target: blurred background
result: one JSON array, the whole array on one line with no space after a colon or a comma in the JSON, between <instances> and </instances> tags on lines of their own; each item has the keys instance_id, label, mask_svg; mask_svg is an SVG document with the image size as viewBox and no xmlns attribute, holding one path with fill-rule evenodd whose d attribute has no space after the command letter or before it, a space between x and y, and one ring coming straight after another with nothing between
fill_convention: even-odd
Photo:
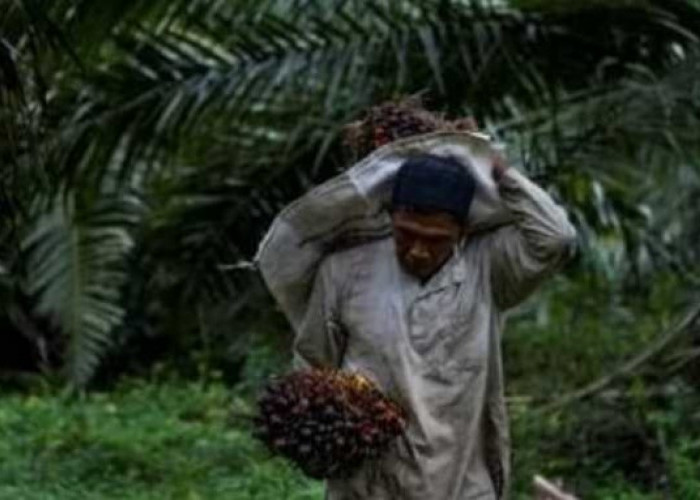
<instances>
[{"instance_id":1,"label":"blurred background","mask_svg":"<svg viewBox=\"0 0 700 500\"><path fill-rule=\"evenodd\" d=\"M341 129L369 107L391 98L419 94L428 108L451 118L474 116L484 130L507 145L508 156L565 205L581 235L577 258L553 281L511 315L504 343L514 454L514 499L531 498L534 473L556 480L583 499L699 499L700 490L700 3L696 0L373 0L0 0L0 499L321 499L322 487L270 455L250 437L248 416L261 383L289 367L291 332L255 272L237 263L249 261L274 215L287 203L350 165L341 142Z\"/></svg>"}]
</instances>

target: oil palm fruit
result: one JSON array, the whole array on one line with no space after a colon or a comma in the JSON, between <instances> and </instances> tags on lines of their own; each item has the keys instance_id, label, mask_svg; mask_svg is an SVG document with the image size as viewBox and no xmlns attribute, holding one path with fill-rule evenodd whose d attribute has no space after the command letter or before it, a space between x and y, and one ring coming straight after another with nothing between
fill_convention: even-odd
<instances>
[{"instance_id":1,"label":"oil palm fruit","mask_svg":"<svg viewBox=\"0 0 700 500\"><path fill-rule=\"evenodd\" d=\"M274 379L266 386L258 401L258 411L254 420L256 436L274 453L284 456L293 462L308 476L319 479L326 478L346 477L366 460L381 455L396 437L402 433L406 422L405 414L399 406L388 398L369 380L360 374L324 369L307 369Z\"/></svg>"},{"instance_id":2,"label":"oil palm fruit","mask_svg":"<svg viewBox=\"0 0 700 500\"><path fill-rule=\"evenodd\" d=\"M344 142L351 161L357 161L383 145L402 138L438 131L450 131L470 129L472 122L467 119L460 119L452 121L446 120L443 116L431 112L425 109L419 99L414 96L387 102L370 108L361 119L346 126L344 130Z\"/></svg>"}]
</instances>

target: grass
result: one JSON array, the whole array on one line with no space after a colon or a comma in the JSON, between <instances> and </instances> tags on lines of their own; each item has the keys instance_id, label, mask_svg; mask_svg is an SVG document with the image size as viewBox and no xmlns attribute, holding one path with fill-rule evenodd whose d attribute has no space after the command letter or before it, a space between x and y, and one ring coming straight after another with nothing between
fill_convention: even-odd
<instances>
[{"instance_id":1,"label":"grass","mask_svg":"<svg viewBox=\"0 0 700 500\"><path fill-rule=\"evenodd\" d=\"M247 418L231 416L251 412L248 399L236 396L219 383L208 385L180 382L152 383L131 380L110 393L93 393L77 399L49 390L37 395L6 394L0 401L0 499L15 500L139 499L208 500L321 500L323 484L305 478L281 460L272 458L250 435ZM649 416L642 423L634 420L639 408L629 407L614 420L612 414L588 402L570 411L543 416L523 405L512 408L515 455L515 499L531 499L530 482L533 474L540 473L552 478L561 478L585 498L630 500L689 499L700 498L700 484L697 473L700 456L700 432L683 425L684 416L691 412L691 402L684 400L676 407L642 413ZM644 440L634 441L639 429L644 433L665 432L668 445L666 455L667 485L645 479L644 474L658 474L652 451L644 449ZM664 496L667 488L679 495Z\"/></svg>"},{"instance_id":2,"label":"grass","mask_svg":"<svg viewBox=\"0 0 700 500\"><path fill-rule=\"evenodd\" d=\"M38 396L9 395L3 398L0 407L0 499L17 500L121 499L130 500L163 499L225 499L250 500L275 499L306 500L321 498L322 487L319 483L305 479L280 460L273 459L251 438L245 422L230 422L229 411L233 403L245 412L247 404L234 398L219 384L204 388L196 384L153 385L141 382L132 382L109 394L92 394L80 399L68 398L55 393Z\"/></svg>"}]
</instances>

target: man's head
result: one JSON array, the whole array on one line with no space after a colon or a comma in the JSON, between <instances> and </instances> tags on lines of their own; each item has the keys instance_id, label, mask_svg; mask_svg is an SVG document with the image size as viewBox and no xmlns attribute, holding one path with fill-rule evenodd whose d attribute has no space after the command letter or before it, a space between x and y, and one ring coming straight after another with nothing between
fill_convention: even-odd
<instances>
[{"instance_id":1,"label":"man's head","mask_svg":"<svg viewBox=\"0 0 700 500\"><path fill-rule=\"evenodd\" d=\"M464 225L475 189L475 182L461 163L454 158L429 155L421 155L406 160L397 174L392 195L392 219L398 260L404 269L411 274L423 280L427 279L438 270L450 256L463 235Z\"/></svg>"}]
</instances>

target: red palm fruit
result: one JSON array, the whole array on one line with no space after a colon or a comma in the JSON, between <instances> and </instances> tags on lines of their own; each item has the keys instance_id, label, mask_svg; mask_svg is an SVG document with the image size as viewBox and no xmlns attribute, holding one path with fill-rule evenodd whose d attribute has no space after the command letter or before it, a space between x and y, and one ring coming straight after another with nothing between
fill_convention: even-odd
<instances>
[{"instance_id":1,"label":"red palm fruit","mask_svg":"<svg viewBox=\"0 0 700 500\"><path fill-rule=\"evenodd\" d=\"M381 455L388 447L394 438L403 432L406 421L404 412L381 392L371 381L360 375L328 370L312 369L292 373L269 383L258 402L258 414L254 420L255 429L254 433L270 450L291 460L307 475L317 478L341 477L349 474L366 460Z\"/></svg>"},{"instance_id":2,"label":"red palm fruit","mask_svg":"<svg viewBox=\"0 0 700 500\"><path fill-rule=\"evenodd\" d=\"M438 131L472 130L473 119L463 118L452 121L446 120L443 116L427 111L418 98L410 97L389 102L370 108L362 119L352 123L345 128L343 133L344 143L351 159L355 161L369 154L374 150L392 141L407 137Z\"/></svg>"}]
</instances>

